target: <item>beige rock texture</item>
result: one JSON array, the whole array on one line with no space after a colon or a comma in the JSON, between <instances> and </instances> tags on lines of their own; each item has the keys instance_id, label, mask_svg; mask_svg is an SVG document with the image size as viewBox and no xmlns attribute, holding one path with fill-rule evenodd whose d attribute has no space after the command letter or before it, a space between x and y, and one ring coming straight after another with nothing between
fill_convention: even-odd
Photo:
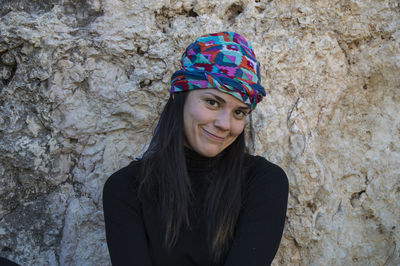
<instances>
[{"instance_id":1,"label":"beige rock texture","mask_svg":"<svg viewBox=\"0 0 400 266\"><path fill-rule=\"evenodd\" d=\"M179 66L179 58L188 44L202 34L220 31L236 31L250 40L262 66L262 82L268 94L248 120L248 144L252 153L262 155L286 170L290 183L290 196L284 235L273 265L400 265L400 3L396 0L186 0L182 1L168 0L0 0L0 11L0 255L23 265L110 265L105 238L101 197L103 185L108 176L142 154L148 145L159 114L168 96L170 76Z\"/></svg>"}]
</instances>

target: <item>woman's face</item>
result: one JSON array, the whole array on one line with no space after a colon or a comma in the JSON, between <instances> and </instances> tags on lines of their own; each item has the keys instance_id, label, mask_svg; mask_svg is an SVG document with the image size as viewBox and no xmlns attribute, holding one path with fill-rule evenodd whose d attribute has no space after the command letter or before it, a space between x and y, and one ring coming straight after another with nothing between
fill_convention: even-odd
<instances>
[{"instance_id":1,"label":"woman's face","mask_svg":"<svg viewBox=\"0 0 400 266\"><path fill-rule=\"evenodd\" d=\"M244 129L247 114L250 112L250 108L245 104L234 97L230 95L214 89L197 89L189 92L184 105L184 123L185 145L192 149L201 155L208 157L213 157L217 155L234 142L237 137L241 134Z\"/></svg>"}]
</instances>

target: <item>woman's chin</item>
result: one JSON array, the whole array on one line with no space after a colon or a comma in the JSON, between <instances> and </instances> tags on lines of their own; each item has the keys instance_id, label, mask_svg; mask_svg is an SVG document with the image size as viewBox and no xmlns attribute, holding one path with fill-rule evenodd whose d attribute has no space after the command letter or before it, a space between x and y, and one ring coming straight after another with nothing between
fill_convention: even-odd
<instances>
[{"instance_id":1,"label":"woman's chin","mask_svg":"<svg viewBox=\"0 0 400 266\"><path fill-rule=\"evenodd\" d=\"M214 157L218 155L218 154L223 151L218 147L200 147L196 152L205 157Z\"/></svg>"}]
</instances>

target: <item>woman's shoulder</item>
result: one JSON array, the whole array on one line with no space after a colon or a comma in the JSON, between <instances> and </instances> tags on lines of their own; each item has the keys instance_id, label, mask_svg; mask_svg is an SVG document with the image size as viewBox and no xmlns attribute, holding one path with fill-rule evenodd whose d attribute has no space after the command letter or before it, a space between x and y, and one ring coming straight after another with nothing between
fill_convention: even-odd
<instances>
[{"instance_id":1,"label":"woman's shoulder","mask_svg":"<svg viewBox=\"0 0 400 266\"><path fill-rule=\"evenodd\" d=\"M286 174L284 170L279 166L269 161L265 158L261 156L256 155L247 155L246 160L247 176L246 174L248 184L257 186L258 185L265 185L283 190L288 190L289 182Z\"/></svg>"},{"instance_id":2,"label":"woman's shoulder","mask_svg":"<svg viewBox=\"0 0 400 266\"><path fill-rule=\"evenodd\" d=\"M132 161L130 164L120 169L111 175L104 184L103 193L122 193L125 191L131 192L137 186L138 178L140 171L140 161Z\"/></svg>"}]
</instances>

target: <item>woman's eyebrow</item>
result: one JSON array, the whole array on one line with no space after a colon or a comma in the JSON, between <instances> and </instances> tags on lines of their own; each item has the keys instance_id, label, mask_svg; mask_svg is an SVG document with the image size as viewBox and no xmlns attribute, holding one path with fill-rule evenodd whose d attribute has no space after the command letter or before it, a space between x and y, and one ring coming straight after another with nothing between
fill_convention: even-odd
<instances>
[{"instance_id":1,"label":"woman's eyebrow","mask_svg":"<svg viewBox=\"0 0 400 266\"><path fill-rule=\"evenodd\" d=\"M223 103L226 103L226 101L221 97L213 93L209 92L205 93L208 94L214 97L219 101Z\"/></svg>"},{"instance_id":2,"label":"woman's eyebrow","mask_svg":"<svg viewBox=\"0 0 400 266\"><path fill-rule=\"evenodd\" d=\"M245 111L249 111L250 109L250 107L246 106L239 106L238 109L245 110Z\"/></svg>"},{"instance_id":3,"label":"woman's eyebrow","mask_svg":"<svg viewBox=\"0 0 400 266\"><path fill-rule=\"evenodd\" d=\"M215 97L215 99L223 103L226 103L226 101L221 97L211 92L207 92L206 94L210 95L214 97ZM251 108L247 106L247 105L245 106L239 106L238 109L245 110L247 111Z\"/></svg>"}]
</instances>

